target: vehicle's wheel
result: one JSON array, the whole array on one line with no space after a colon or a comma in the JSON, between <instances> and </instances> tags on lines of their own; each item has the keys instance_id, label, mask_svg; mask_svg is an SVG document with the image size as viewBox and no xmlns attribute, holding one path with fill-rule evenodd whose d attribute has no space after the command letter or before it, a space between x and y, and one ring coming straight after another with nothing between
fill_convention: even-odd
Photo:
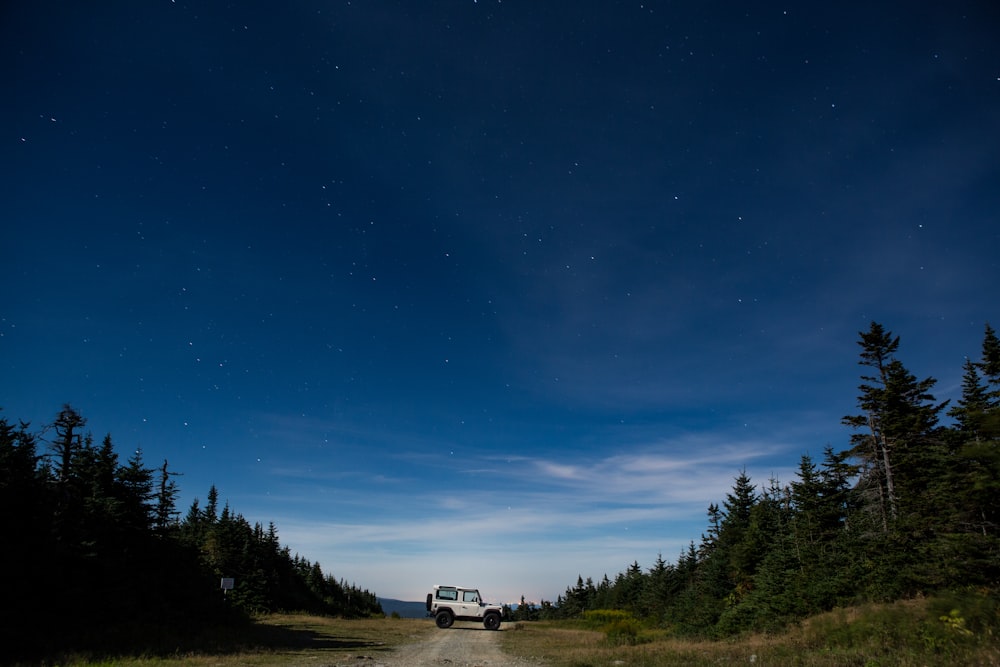
<instances>
[{"instance_id":1,"label":"vehicle's wheel","mask_svg":"<svg viewBox=\"0 0 1000 667\"><path fill-rule=\"evenodd\" d=\"M441 611L435 616L435 621L438 628L445 629L450 628L452 625L454 620L452 614L447 611Z\"/></svg>"},{"instance_id":2,"label":"vehicle's wheel","mask_svg":"<svg viewBox=\"0 0 1000 667\"><path fill-rule=\"evenodd\" d=\"M501 622L501 618L499 614L495 613L488 613L484 618L483 622L484 626L487 630L498 630L500 626Z\"/></svg>"}]
</instances>

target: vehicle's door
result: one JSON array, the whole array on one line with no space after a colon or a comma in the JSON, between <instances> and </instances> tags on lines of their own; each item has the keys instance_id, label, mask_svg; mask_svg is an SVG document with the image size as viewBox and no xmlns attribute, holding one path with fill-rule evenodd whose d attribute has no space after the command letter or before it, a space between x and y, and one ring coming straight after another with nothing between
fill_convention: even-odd
<instances>
[{"instance_id":1,"label":"vehicle's door","mask_svg":"<svg viewBox=\"0 0 1000 667\"><path fill-rule=\"evenodd\" d=\"M460 603L462 616L477 617L481 616L480 598L477 590L462 590Z\"/></svg>"}]
</instances>

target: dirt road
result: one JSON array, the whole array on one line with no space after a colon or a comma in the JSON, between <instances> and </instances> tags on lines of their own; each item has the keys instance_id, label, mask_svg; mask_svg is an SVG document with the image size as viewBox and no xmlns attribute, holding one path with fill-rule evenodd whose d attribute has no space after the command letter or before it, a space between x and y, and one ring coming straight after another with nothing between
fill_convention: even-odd
<instances>
[{"instance_id":1,"label":"dirt road","mask_svg":"<svg viewBox=\"0 0 1000 667\"><path fill-rule=\"evenodd\" d=\"M538 667L538 663L529 661L502 653L499 646L500 633L507 630L503 625L499 631L487 631L480 625L457 623L453 628L430 633L427 639L414 643L399 646L390 653L373 656L356 656L350 664L357 667Z\"/></svg>"}]
</instances>

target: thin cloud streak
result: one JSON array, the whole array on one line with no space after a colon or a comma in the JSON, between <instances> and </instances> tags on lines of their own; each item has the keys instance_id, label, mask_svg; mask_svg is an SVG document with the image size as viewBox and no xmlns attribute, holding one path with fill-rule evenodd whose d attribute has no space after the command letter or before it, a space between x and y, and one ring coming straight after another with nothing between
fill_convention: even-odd
<instances>
[{"instance_id":1,"label":"thin cloud streak","mask_svg":"<svg viewBox=\"0 0 1000 667\"><path fill-rule=\"evenodd\" d=\"M468 494L460 487L435 487L424 480L453 478L447 471L470 470L446 456L421 460L437 473L433 476L414 471L415 483L397 477L385 482L376 494L366 493L364 520L353 520L355 498L349 487L330 494L294 493L241 498L252 513L275 519L283 541L291 548L356 577L377 572L381 596L414 598L411 579L433 579L442 557L461 571L462 563L506 557L547 564L536 568L513 568L508 574L515 582L469 567L470 583L485 587L483 576L493 589L551 599L572 583L566 564L584 577L598 577L624 570L636 557L645 559L647 568L658 553L672 562L689 541L697 542L705 528L707 503L723 501L744 466L759 487L774 475L787 484L795 473L791 468L771 467L772 460L788 460L787 447L750 440L738 442L723 434L712 437L703 434L666 445L664 441L609 456L584 457L565 453L559 457L485 456ZM308 514L295 508L306 503L323 515L342 519L302 520ZM295 468L282 468L289 491L296 488ZM307 469L303 474L315 482L317 472ZM446 568L437 577L455 576ZM364 474L349 478L363 484Z\"/></svg>"}]
</instances>

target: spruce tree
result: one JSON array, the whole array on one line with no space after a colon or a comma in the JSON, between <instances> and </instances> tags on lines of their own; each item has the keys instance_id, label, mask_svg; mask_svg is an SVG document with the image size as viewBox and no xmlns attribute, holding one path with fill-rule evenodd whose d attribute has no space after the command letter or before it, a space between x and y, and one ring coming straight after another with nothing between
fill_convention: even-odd
<instances>
[{"instance_id":1,"label":"spruce tree","mask_svg":"<svg viewBox=\"0 0 1000 667\"><path fill-rule=\"evenodd\" d=\"M823 540L823 508L822 481L816 466L809 455L802 455L798 471L798 480L791 482L791 501L794 512L791 532L796 553L800 560L807 554L811 553L814 547Z\"/></svg>"},{"instance_id":2,"label":"spruce tree","mask_svg":"<svg viewBox=\"0 0 1000 667\"><path fill-rule=\"evenodd\" d=\"M1000 404L1000 339L993 328L987 323L985 327L984 339L982 346L982 359L978 366L992 388L991 397L994 407Z\"/></svg>"},{"instance_id":3,"label":"spruce tree","mask_svg":"<svg viewBox=\"0 0 1000 667\"><path fill-rule=\"evenodd\" d=\"M128 529L145 532L153 527L155 510L153 503L155 492L154 473L144 465L141 449L137 448L129 458L126 465L119 467L118 474L120 496L124 507L123 512L123 521Z\"/></svg>"},{"instance_id":4,"label":"spruce tree","mask_svg":"<svg viewBox=\"0 0 1000 667\"><path fill-rule=\"evenodd\" d=\"M857 473L857 467L847 461L851 454L846 451L838 452L828 444L824 449L824 456L820 470L822 506L822 527L828 539L837 536L841 531L849 529L848 521L855 506L851 484Z\"/></svg>"},{"instance_id":5,"label":"spruce tree","mask_svg":"<svg viewBox=\"0 0 1000 667\"><path fill-rule=\"evenodd\" d=\"M78 453L84 446L82 430L87 421L73 408L66 403L58 415L52 426L56 436L52 443L54 453L55 469L58 483L64 494L69 494L69 486L74 473L73 466Z\"/></svg>"},{"instance_id":6,"label":"spruce tree","mask_svg":"<svg viewBox=\"0 0 1000 667\"><path fill-rule=\"evenodd\" d=\"M976 363L966 361L962 396L956 408L949 412L960 425L955 437L957 442L959 469L952 479L956 498L960 499L959 528L980 538L983 543L982 550L987 553L991 550L1000 552L996 542L1000 536L1000 505L996 502L1000 495L1000 343L994 330L987 324L985 329L981 360ZM978 567L979 571L996 570L997 565L988 568ZM977 372L981 372L989 385L984 385Z\"/></svg>"},{"instance_id":7,"label":"spruce tree","mask_svg":"<svg viewBox=\"0 0 1000 667\"><path fill-rule=\"evenodd\" d=\"M744 469L736 479L732 492L728 494L723 504L724 518L720 525L719 532L720 547L725 551L729 566L729 575L733 593L740 595L738 591L749 586L749 580L755 571L758 558L757 536L752 529L752 520L755 508L760 500L754 484Z\"/></svg>"},{"instance_id":8,"label":"spruce tree","mask_svg":"<svg viewBox=\"0 0 1000 667\"><path fill-rule=\"evenodd\" d=\"M877 419L885 412L885 387L887 383L887 368L900 344L899 336L894 337L879 324L872 322L867 332L860 332L861 359L858 363L874 370L878 375L862 375L864 382L859 388L862 393L857 399L864 414L843 417L844 423L860 431L851 437L853 456L861 462L861 477L859 488L868 495L869 506L875 508L883 531L888 531L890 517L895 518L897 510L890 446Z\"/></svg>"},{"instance_id":9,"label":"spruce tree","mask_svg":"<svg viewBox=\"0 0 1000 667\"><path fill-rule=\"evenodd\" d=\"M158 532L163 533L176 526L177 515L176 502L179 492L176 482L171 478L179 474L168 470L168 462L165 458L163 464L159 469L159 480L157 484L156 503L154 517L154 526Z\"/></svg>"},{"instance_id":10,"label":"spruce tree","mask_svg":"<svg viewBox=\"0 0 1000 667\"><path fill-rule=\"evenodd\" d=\"M967 358L963 366L962 393L955 406L948 411L948 416L954 418L958 426L958 431L963 439L978 439L982 424L993 403L991 399L989 389L983 385L979 372L981 365L973 362Z\"/></svg>"},{"instance_id":11,"label":"spruce tree","mask_svg":"<svg viewBox=\"0 0 1000 667\"><path fill-rule=\"evenodd\" d=\"M674 568L663 559L662 554L658 554L653 566L649 570L646 580L646 585L643 591L642 609L643 615L659 620L664 617L668 603L676 592L676 580Z\"/></svg>"},{"instance_id":12,"label":"spruce tree","mask_svg":"<svg viewBox=\"0 0 1000 667\"><path fill-rule=\"evenodd\" d=\"M917 380L895 356L901 340L873 321L867 332L860 332L859 345L862 349L859 364L872 370L873 374L863 375L857 402L862 414L844 417L843 422L858 431L851 438L852 444L851 455L861 462L859 488L868 493L868 503L885 533L902 512L919 513L927 484L934 480L941 462L941 437L934 433L939 414L947 403L935 404L930 391L936 382L933 378Z\"/></svg>"}]
</instances>

